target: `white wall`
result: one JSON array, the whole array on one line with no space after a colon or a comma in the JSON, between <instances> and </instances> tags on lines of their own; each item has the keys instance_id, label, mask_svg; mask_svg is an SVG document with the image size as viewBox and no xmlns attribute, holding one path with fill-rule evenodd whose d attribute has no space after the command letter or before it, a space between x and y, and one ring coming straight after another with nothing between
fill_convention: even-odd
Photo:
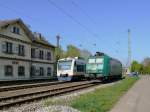
<instances>
[{"instance_id":1,"label":"white wall","mask_svg":"<svg viewBox=\"0 0 150 112\"><path fill-rule=\"evenodd\" d=\"M14 41L9 39L3 38L0 37L0 56L12 58L28 59L31 59L31 45L30 44L26 44L21 42ZM2 47L3 43L5 43L6 42L11 42L13 45L13 50L14 54L10 54L4 53ZM18 56L18 54L14 52L16 52L16 46L17 48L19 44L22 45L24 45L25 52L25 56Z\"/></svg>"},{"instance_id":2,"label":"white wall","mask_svg":"<svg viewBox=\"0 0 150 112\"><path fill-rule=\"evenodd\" d=\"M54 50L53 50L49 48L50 49L46 48L39 47L33 46L35 47L31 47L36 49L36 58L31 59L35 61L40 61L45 62L54 63L55 62L54 55ZM39 54L40 50L44 51L44 57L43 55L44 59L39 59ZM50 52L51 54L51 60L47 60L47 52Z\"/></svg>"},{"instance_id":3,"label":"white wall","mask_svg":"<svg viewBox=\"0 0 150 112\"><path fill-rule=\"evenodd\" d=\"M4 28L0 28L0 34L2 34L10 37L13 38L21 40L27 42L27 43L22 42L5 38L1 37L0 38L0 57L4 57L5 58L0 58L0 80L13 80L22 78L23 79L29 79L30 77L30 73L31 61L30 63L31 58L31 44L26 44L28 43L32 43L32 42L26 34L23 28L17 23L10 25L9 26ZM45 63L44 62L54 63L55 61L54 56L54 52L53 48L43 47L37 46L33 46L32 44L32 48L33 47L37 48L37 51L42 50L44 51L44 58L43 60L38 58L32 59L34 61L38 61L43 62L43 63L34 63L32 61L32 65L34 65L38 68L43 66L45 74L44 77L50 77L48 76L47 75L47 68L50 67L51 67L53 74L54 68L54 64L43 64ZM13 45L13 54L8 54L3 52L2 45L5 42L11 42ZM25 51L25 56L18 56L18 54L14 52L16 48L19 44L22 45L24 45ZM5 72L4 69L5 65L12 65L13 67L13 76L11 77L5 76ZM25 77L18 77L18 66L24 66L25 68ZM18 27L20 31L20 34L16 34L12 32L12 29L14 26ZM9 60L6 58L11 58L23 60L30 60L28 61L15 61L19 64L13 64L13 60ZM47 60L46 58L48 50L50 53L51 51L51 60ZM38 55L39 57L39 52Z\"/></svg>"},{"instance_id":4,"label":"white wall","mask_svg":"<svg viewBox=\"0 0 150 112\"><path fill-rule=\"evenodd\" d=\"M26 34L23 28L17 23L13 24L8 26L9 27L4 28L3 27L1 31L0 29L0 33L14 38L22 40L29 42L31 42L31 41ZM14 26L19 28L20 32L20 34L16 34L12 32L12 29Z\"/></svg>"},{"instance_id":5,"label":"white wall","mask_svg":"<svg viewBox=\"0 0 150 112\"><path fill-rule=\"evenodd\" d=\"M34 63L36 62L32 63L32 65L36 67L36 69L40 69L38 68L43 67L44 69L44 76L42 77L50 77L48 76L47 75L47 68L50 67L51 67L52 72L51 70L51 76L53 76L54 69L54 65L53 64L49 64L39 63ZM38 76L37 75L37 77L38 77Z\"/></svg>"},{"instance_id":6,"label":"white wall","mask_svg":"<svg viewBox=\"0 0 150 112\"><path fill-rule=\"evenodd\" d=\"M21 79L26 79L30 78L30 71L29 73L30 67L30 63L29 62L19 61L14 61L18 63L19 64L13 64L13 60L1 59L0 60L0 80L6 80ZM13 76L5 76L5 68L4 70L5 65L12 65L13 67ZM25 77L18 77L18 66L24 66L25 68Z\"/></svg>"}]
</instances>

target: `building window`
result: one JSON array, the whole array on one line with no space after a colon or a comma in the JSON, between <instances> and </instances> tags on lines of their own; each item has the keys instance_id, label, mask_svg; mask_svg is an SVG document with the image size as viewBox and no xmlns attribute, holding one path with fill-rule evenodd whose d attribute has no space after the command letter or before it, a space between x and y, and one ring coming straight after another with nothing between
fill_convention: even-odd
<instances>
[{"instance_id":1,"label":"building window","mask_svg":"<svg viewBox=\"0 0 150 112\"><path fill-rule=\"evenodd\" d=\"M25 52L24 47L23 45L19 45L19 49L18 54L20 56L24 56L25 53L23 52Z\"/></svg>"},{"instance_id":2,"label":"building window","mask_svg":"<svg viewBox=\"0 0 150 112\"><path fill-rule=\"evenodd\" d=\"M35 58L35 48L31 48L31 58Z\"/></svg>"},{"instance_id":3,"label":"building window","mask_svg":"<svg viewBox=\"0 0 150 112\"><path fill-rule=\"evenodd\" d=\"M35 66L31 66L31 71L30 72L31 76L35 76L36 72L36 70Z\"/></svg>"},{"instance_id":4,"label":"building window","mask_svg":"<svg viewBox=\"0 0 150 112\"><path fill-rule=\"evenodd\" d=\"M51 52L47 52L47 60L51 60Z\"/></svg>"},{"instance_id":5,"label":"building window","mask_svg":"<svg viewBox=\"0 0 150 112\"><path fill-rule=\"evenodd\" d=\"M43 59L44 55L44 53L41 49L39 53L39 58L42 59Z\"/></svg>"},{"instance_id":6,"label":"building window","mask_svg":"<svg viewBox=\"0 0 150 112\"><path fill-rule=\"evenodd\" d=\"M44 74L44 68L42 67L40 67L40 74L38 75L43 76Z\"/></svg>"},{"instance_id":7,"label":"building window","mask_svg":"<svg viewBox=\"0 0 150 112\"><path fill-rule=\"evenodd\" d=\"M25 67L23 66L19 66L18 69L18 76L25 76Z\"/></svg>"},{"instance_id":8,"label":"building window","mask_svg":"<svg viewBox=\"0 0 150 112\"><path fill-rule=\"evenodd\" d=\"M51 67L48 67L47 70L47 76L51 76L51 69L52 71Z\"/></svg>"},{"instance_id":9,"label":"building window","mask_svg":"<svg viewBox=\"0 0 150 112\"><path fill-rule=\"evenodd\" d=\"M13 33L18 34L20 34L20 29L17 27L13 27Z\"/></svg>"},{"instance_id":10,"label":"building window","mask_svg":"<svg viewBox=\"0 0 150 112\"><path fill-rule=\"evenodd\" d=\"M10 65L6 65L5 68L5 76L13 76L13 67Z\"/></svg>"},{"instance_id":11,"label":"building window","mask_svg":"<svg viewBox=\"0 0 150 112\"><path fill-rule=\"evenodd\" d=\"M13 44L10 42L5 42L4 44L3 42L2 50L3 48L3 52L7 53L12 54Z\"/></svg>"}]
</instances>

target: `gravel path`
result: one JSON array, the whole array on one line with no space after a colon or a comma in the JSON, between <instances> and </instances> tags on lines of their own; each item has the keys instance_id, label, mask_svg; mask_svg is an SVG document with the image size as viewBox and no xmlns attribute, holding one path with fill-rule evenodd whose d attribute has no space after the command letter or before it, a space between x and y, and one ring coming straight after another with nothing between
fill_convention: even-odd
<instances>
[{"instance_id":1,"label":"gravel path","mask_svg":"<svg viewBox=\"0 0 150 112\"><path fill-rule=\"evenodd\" d=\"M150 112L150 76L141 76L141 79L126 93L120 100L116 105L110 112Z\"/></svg>"},{"instance_id":2,"label":"gravel path","mask_svg":"<svg viewBox=\"0 0 150 112\"><path fill-rule=\"evenodd\" d=\"M66 95L59 96L55 97L49 98L48 99L36 102L33 102L29 104L24 104L20 106L16 106L8 109L6 110L0 111L1 112L79 112L79 111L68 106L70 102L71 101L75 98L82 94L90 92L96 90L94 89L102 88L108 86L110 86L116 83L117 82L112 82L114 83L111 83L100 85L93 87L78 91L70 93L69 93ZM43 106L44 102L50 102L49 106Z\"/></svg>"}]
</instances>

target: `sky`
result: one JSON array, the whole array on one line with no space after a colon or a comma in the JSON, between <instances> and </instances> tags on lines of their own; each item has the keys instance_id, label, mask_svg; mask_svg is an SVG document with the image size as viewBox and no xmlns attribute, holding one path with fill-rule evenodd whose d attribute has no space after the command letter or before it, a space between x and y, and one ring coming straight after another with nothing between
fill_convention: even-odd
<instances>
[{"instance_id":1,"label":"sky","mask_svg":"<svg viewBox=\"0 0 150 112\"><path fill-rule=\"evenodd\" d=\"M131 50L132 60L136 60L140 62L146 57L150 56L149 44L150 42L150 1L148 0L0 0L0 20L20 18L24 21L24 23L28 25L33 32L38 32L42 33L50 43L56 45L56 35L60 34L61 38L60 43L65 50L68 44L72 44L82 49L86 49L93 53L93 54L97 51L105 52L107 54L120 60L125 64L126 64L128 57L128 29L132 30L131 31Z\"/></svg>"}]
</instances>

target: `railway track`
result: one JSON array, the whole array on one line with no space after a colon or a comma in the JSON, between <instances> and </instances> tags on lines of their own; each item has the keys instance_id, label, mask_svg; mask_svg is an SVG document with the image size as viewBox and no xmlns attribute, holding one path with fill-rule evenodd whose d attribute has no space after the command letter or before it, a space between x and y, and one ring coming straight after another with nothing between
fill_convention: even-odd
<instances>
[{"instance_id":1,"label":"railway track","mask_svg":"<svg viewBox=\"0 0 150 112\"><path fill-rule=\"evenodd\" d=\"M14 85L10 86L1 86L0 88L0 92L14 90L25 89L30 88L39 87L51 85L55 85L64 83L68 83L67 82L63 82L55 81L53 82L45 82L41 83L27 84Z\"/></svg>"},{"instance_id":2,"label":"railway track","mask_svg":"<svg viewBox=\"0 0 150 112\"><path fill-rule=\"evenodd\" d=\"M93 81L82 81L84 82L80 82L66 83L60 84L48 86L46 86L31 88L23 89L10 91L6 91L0 92L0 109L7 108L11 106L13 106L17 104L17 105L20 104L27 102L31 102L35 100L38 100L44 98L53 96L57 95L66 94L66 93L82 89L87 88L98 84Z\"/></svg>"}]
</instances>

